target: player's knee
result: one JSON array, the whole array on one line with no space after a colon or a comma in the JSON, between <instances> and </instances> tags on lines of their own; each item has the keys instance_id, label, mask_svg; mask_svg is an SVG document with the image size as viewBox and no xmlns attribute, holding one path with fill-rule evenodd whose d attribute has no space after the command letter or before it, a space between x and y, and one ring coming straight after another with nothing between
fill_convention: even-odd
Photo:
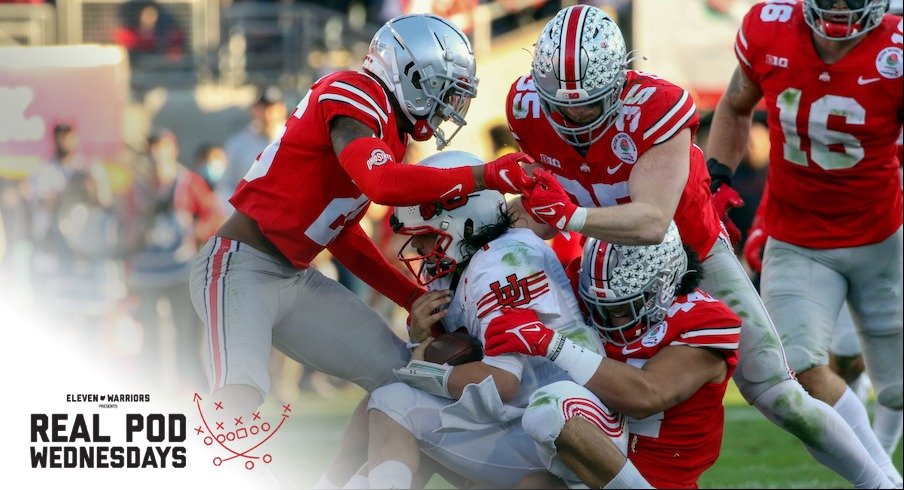
<instances>
[{"instance_id":1,"label":"player's knee","mask_svg":"<svg viewBox=\"0 0 904 490\"><path fill-rule=\"evenodd\" d=\"M526 432L537 442L548 447L553 447L555 442L564 426L566 420L561 409L561 399L568 393L572 392L578 385L569 381L560 381L543 387L537 390L531 395L529 403L522 417L522 424Z\"/></svg>"},{"instance_id":2,"label":"player's knee","mask_svg":"<svg viewBox=\"0 0 904 490\"><path fill-rule=\"evenodd\" d=\"M367 406L367 410L376 409L385 412L397 412L404 411L407 407L411 407L416 401L416 396L415 389L403 383L397 382L379 388L372 392Z\"/></svg>"},{"instance_id":3,"label":"player's knee","mask_svg":"<svg viewBox=\"0 0 904 490\"><path fill-rule=\"evenodd\" d=\"M893 383L888 386L879 388L876 395L876 401L887 408L895 410L901 410L904 406L904 386L900 380L895 383Z\"/></svg>"}]
</instances>

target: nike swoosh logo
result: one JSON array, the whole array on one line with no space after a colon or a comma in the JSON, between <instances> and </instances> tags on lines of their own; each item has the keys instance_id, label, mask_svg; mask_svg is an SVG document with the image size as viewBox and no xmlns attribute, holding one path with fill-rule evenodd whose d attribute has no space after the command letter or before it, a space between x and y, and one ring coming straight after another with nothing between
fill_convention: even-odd
<instances>
[{"instance_id":1,"label":"nike swoosh logo","mask_svg":"<svg viewBox=\"0 0 904 490\"><path fill-rule=\"evenodd\" d=\"M539 210L534 212L538 215L545 216L553 216L557 213L553 210Z\"/></svg>"},{"instance_id":2,"label":"nike swoosh logo","mask_svg":"<svg viewBox=\"0 0 904 490\"><path fill-rule=\"evenodd\" d=\"M880 80L880 78L876 77L877 78L872 78L866 79L862 77L864 76L860 76L857 81L859 86L860 85L866 85Z\"/></svg>"},{"instance_id":3,"label":"nike swoosh logo","mask_svg":"<svg viewBox=\"0 0 904 490\"><path fill-rule=\"evenodd\" d=\"M609 175L613 175L615 173L621 168L624 163L620 163L620 164L614 167L615 168L609 167L607 167L607 171Z\"/></svg>"},{"instance_id":4,"label":"nike swoosh logo","mask_svg":"<svg viewBox=\"0 0 904 490\"><path fill-rule=\"evenodd\" d=\"M509 178L508 175L509 170L508 169L504 169L499 172L499 174L500 178L506 182L511 188L517 188Z\"/></svg>"},{"instance_id":5,"label":"nike swoosh logo","mask_svg":"<svg viewBox=\"0 0 904 490\"><path fill-rule=\"evenodd\" d=\"M624 346L622 350L623 355L628 355L637 351L641 350L641 347L633 348L635 349L630 349L629 350L627 346Z\"/></svg>"},{"instance_id":6,"label":"nike swoosh logo","mask_svg":"<svg viewBox=\"0 0 904 490\"><path fill-rule=\"evenodd\" d=\"M444 193L439 197L444 197L449 194L461 192L463 186L460 182L459 184L457 184L452 188L448 191Z\"/></svg>"}]
</instances>

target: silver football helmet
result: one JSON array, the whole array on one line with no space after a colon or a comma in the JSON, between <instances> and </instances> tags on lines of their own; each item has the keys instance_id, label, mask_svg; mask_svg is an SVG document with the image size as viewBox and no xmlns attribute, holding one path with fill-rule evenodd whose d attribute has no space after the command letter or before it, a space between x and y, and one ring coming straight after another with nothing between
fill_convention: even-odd
<instances>
[{"instance_id":1,"label":"silver football helmet","mask_svg":"<svg viewBox=\"0 0 904 490\"><path fill-rule=\"evenodd\" d=\"M562 10L545 26L536 42L531 71L543 112L560 137L574 146L587 146L599 139L615 121L622 107L621 94L626 80L627 56L625 43L619 28L613 19L600 9L586 5L575 5ZM588 122L572 122L561 113L561 108L597 106L601 109L598 117Z\"/></svg>"},{"instance_id":2,"label":"silver football helmet","mask_svg":"<svg viewBox=\"0 0 904 490\"><path fill-rule=\"evenodd\" d=\"M861 36L879 25L889 6L889 0L803 0L803 7L804 19L814 33L824 38L835 41L852 39Z\"/></svg>"},{"instance_id":3,"label":"silver football helmet","mask_svg":"<svg viewBox=\"0 0 904 490\"><path fill-rule=\"evenodd\" d=\"M404 114L413 125L412 137L419 141L425 141L435 135L438 150L444 148L465 123L465 118L471 99L476 96L478 81L476 77L476 63L470 42L458 27L446 20L432 14L411 14L397 17L387 22L373 37L363 68L377 77L392 91ZM448 121L453 127L449 136L439 125Z\"/></svg>"},{"instance_id":4,"label":"silver football helmet","mask_svg":"<svg viewBox=\"0 0 904 490\"><path fill-rule=\"evenodd\" d=\"M418 279L420 285L426 285L455 271L458 266L470 259L470 254L460 246L463 239L472 236L485 226L498 223L506 211L504 196L500 192L493 190L481 190L451 202L436 202L413 206L395 208L391 221L394 233L411 236L400 249L398 257ZM461 151L445 151L422 160L418 165L437 168L484 165L483 161L473 154ZM433 234L438 236L431 250L418 249L414 242L418 236Z\"/></svg>"},{"instance_id":5,"label":"silver football helmet","mask_svg":"<svg viewBox=\"0 0 904 490\"><path fill-rule=\"evenodd\" d=\"M615 345L624 346L641 337L652 327L664 320L687 270L688 260L676 224L672 221L661 244L646 246L615 245L598 239L587 239L583 250L582 265L579 275L579 296L587 308L591 321L605 339Z\"/></svg>"}]
</instances>

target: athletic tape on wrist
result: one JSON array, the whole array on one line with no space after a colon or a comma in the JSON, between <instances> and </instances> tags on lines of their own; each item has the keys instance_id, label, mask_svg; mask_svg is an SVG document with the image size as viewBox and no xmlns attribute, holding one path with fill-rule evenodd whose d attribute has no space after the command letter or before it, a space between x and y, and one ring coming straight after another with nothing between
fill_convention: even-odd
<instances>
[{"instance_id":1,"label":"athletic tape on wrist","mask_svg":"<svg viewBox=\"0 0 904 490\"><path fill-rule=\"evenodd\" d=\"M438 364L430 362L417 360L412 360L403 368L393 370L399 380L410 386L438 396L448 398L452 398L448 391L448 379L453 367L447 364Z\"/></svg>"},{"instance_id":2,"label":"athletic tape on wrist","mask_svg":"<svg viewBox=\"0 0 904 490\"><path fill-rule=\"evenodd\" d=\"M603 359L603 357L596 353L583 348L577 345L569 339L564 339L561 350L553 360L555 364L568 373L571 378L580 385L584 385L592 378Z\"/></svg>"},{"instance_id":3,"label":"athletic tape on wrist","mask_svg":"<svg viewBox=\"0 0 904 490\"><path fill-rule=\"evenodd\" d=\"M565 228L569 231L581 232L584 228L588 212L587 208L582 207L578 207L567 224Z\"/></svg>"}]
</instances>

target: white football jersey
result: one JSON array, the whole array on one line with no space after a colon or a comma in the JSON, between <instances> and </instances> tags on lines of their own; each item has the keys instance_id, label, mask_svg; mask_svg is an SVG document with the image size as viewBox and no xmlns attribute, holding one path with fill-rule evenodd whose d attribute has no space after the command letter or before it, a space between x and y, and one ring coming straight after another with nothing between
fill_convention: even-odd
<instances>
[{"instance_id":1,"label":"white football jersey","mask_svg":"<svg viewBox=\"0 0 904 490\"><path fill-rule=\"evenodd\" d=\"M460 278L444 322L447 331L453 331L465 325L469 334L485 343L486 329L490 322L500 315L503 307L533 309L545 325L564 334L580 345L601 353L602 347L598 335L585 324L570 283L559 261L550 246L528 229L512 229L476 252ZM513 374L521 380L518 395L508 403L514 406L526 406L528 397L535 389L552 382L569 378L563 371L544 358L518 355L484 357L483 362ZM430 285L435 289L448 288L448 281L438 281Z\"/></svg>"}]
</instances>

